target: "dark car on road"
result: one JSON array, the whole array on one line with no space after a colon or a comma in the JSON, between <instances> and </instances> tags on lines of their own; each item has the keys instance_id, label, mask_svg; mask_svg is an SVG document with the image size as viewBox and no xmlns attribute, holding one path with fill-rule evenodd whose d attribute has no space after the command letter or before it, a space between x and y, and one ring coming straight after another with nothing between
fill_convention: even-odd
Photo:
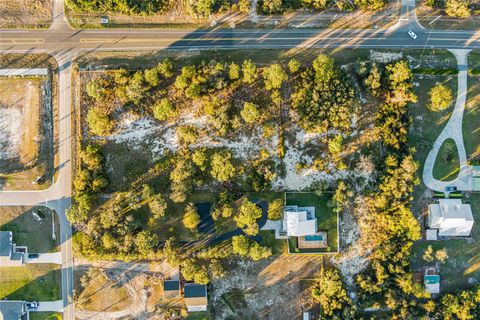
<instances>
[{"instance_id":1,"label":"dark car on road","mask_svg":"<svg viewBox=\"0 0 480 320\"><path fill-rule=\"evenodd\" d=\"M457 187L453 186L448 186L445 188L445 192L452 192L457 191Z\"/></svg>"},{"instance_id":2,"label":"dark car on road","mask_svg":"<svg viewBox=\"0 0 480 320\"><path fill-rule=\"evenodd\" d=\"M35 253L30 253L32 254L28 254L28 258L31 259L39 258L39 254Z\"/></svg>"}]
</instances>

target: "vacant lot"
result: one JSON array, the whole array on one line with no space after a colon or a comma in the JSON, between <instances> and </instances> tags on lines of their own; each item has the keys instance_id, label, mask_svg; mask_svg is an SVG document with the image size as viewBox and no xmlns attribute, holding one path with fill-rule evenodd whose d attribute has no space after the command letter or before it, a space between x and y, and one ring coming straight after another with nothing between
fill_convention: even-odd
<instances>
[{"instance_id":1,"label":"vacant lot","mask_svg":"<svg viewBox=\"0 0 480 320\"><path fill-rule=\"evenodd\" d=\"M234 270L229 276L213 281L210 296L210 302L213 306L213 319L295 319L301 317L300 279L311 278L318 271L320 264L318 257L296 256L284 254L286 255L276 256L261 262L240 261L231 265Z\"/></svg>"},{"instance_id":2,"label":"vacant lot","mask_svg":"<svg viewBox=\"0 0 480 320\"><path fill-rule=\"evenodd\" d=\"M46 28L51 24L52 18L52 0L6 0L4 1L0 1L0 28Z\"/></svg>"},{"instance_id":3,"label":"vacant lot","mask_svg":"<svg viewBox=\"0 0 480 320\"><path fill-rule=\"evenodd\" d=\"M53 252L58 251L60 243L59 226L57 214L53 215L55 222L56 240L52 240L52 215L50 210L44 207L37 207L33 208L29 207L2 207L0 217L0 231L12 231L14 240L17 245L24 245L28 246L28 251L36 253ZM34 211L44 218L40 221L34 220L32 213Z\"/></svg>"},{"instance_id":4,"label":"vacant lot","mask_svg":"<svg viewBox=\"0 0 480 320\"><path fill-rule=\"evenodd\" d=\"M42 78L31 78L27 79L17 78L13 79L0 79L0 91L7 94L2 94L0 100L0 177L2 189L21 189L44 188L49 185L48 177L43 185L32 185L31 181L38 176L48 175L51 165L51 128L50 87L49 81Z\"/></svg>"},{"instance_id":5,"label":"vacant lot","mask_svg":"<svg viewBox=\"0 0 480 320\"><path fill-rule=\"evenodd\" d=\"M19 300L53 301L61 299L61 290L60 286L61 276L60 266L52 264L27 264L20 267L0 267L1 282L0 291L0 299Z\"/></svg>"}]
</instances>

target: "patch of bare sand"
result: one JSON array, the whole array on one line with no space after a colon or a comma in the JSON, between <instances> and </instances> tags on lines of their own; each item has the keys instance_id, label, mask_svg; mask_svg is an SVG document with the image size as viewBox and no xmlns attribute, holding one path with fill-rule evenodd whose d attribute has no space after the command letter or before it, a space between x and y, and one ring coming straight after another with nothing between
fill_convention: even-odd
<instances>
[{"instance_id":1,"label":"patch of bare sand","mask_svg":"<svg viewBox=\"0 0 480 320\"><path fill-rule=\"evenodd\" d=\"M283 255L258 262L254 262L242 260L236 262L232 268L230 274L226 277L212 281L212 287L211 300L214 306L216 319L225 319L233 315L244 318L267 319L293 319L301 316L300 284L298 280L312 277L319 269L320 261L319 257ZM224 302L224 297L235 290L243 293L243 303L236 306L234 313Z\"/></svg>"},{"instance_id":2,"label":"patch of bare sand","mask_svg":"<svg viewBox=\"0 0 480 320\"><path fill-rule=\"evenodd\" d=\"M20 165L27 166L34 163L38 155L39 145L40 125L41 85L43 80L13 79L0 79L0 92L9 93L0 95L0 161L7 161L18 166L14 168L9 168L7 163L2 163L6 170L18 170Z\"/></svg>"}]
</instances>

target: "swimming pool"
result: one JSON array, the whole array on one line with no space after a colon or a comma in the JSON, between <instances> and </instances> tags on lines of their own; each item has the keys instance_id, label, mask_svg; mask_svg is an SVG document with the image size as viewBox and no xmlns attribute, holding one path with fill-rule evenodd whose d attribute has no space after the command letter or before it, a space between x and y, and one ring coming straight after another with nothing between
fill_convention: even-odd
<instances>
[{"instance_id":1,"label":"swimming pool","mask_svg":"<svg viewBox=\"0 0 480 320\"><path fill-rule=\"evenodd\" d=\"M324 236L320 234L316 235L309 235L304 237L304 240L307 241L324 241Z\"/></svg>"}]
</instances>

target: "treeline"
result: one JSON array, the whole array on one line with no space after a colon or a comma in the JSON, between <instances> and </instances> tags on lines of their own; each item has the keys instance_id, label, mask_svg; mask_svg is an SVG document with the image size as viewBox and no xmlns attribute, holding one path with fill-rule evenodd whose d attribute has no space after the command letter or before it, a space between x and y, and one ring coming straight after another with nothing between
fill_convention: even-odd
<instances>
[{"instance_id":1,"label":"treeline","mask_svg":"<svg viewBox=\"0 0 480 320\"><path fill-rule=\"evenodd\" d=\"M349 11L357 9L374 11L383 8L390 0L258 0L257 7L258 12L265 14L280 14L289 11L303 8L308 9L322 10L329 9L336 9L342 11Z\"/></svg>"},{"instance_id":2,"label":"treeline","mask_svg":"<svg viewBox=\"0 0 480 320\"><path fill-rule=\"evenodd\" d=\"M98 0L94 1L88 0L66 0L67 7L77 13L88 12L93 12L106 14L109 13L117 13L129 15L147 15L165 13L173 9L179 9L179 7L184 9L193 16L208 17L211 13L231 11L249 12L250 0L190 0L186 1L166 0Z\"/></svg>"},{"instance_id":3,"label":"treeline","mask_svg":"<svg viewBox=\"0 0 480 320\"><path fill-rule=\"evenodd\" d=\"M427 319L440 317L446 319L477 319L480 315L480 289L476 288L459 294L446 294L437 301L431 299L421 283L416 282L410 263L413 242L421 238L420 226L410 208L413 189L418 182L416 174L418 166L413 159L408 143L408 130L410 123L409 104L416 101L412 88L413 74L405 61L399 61L385 66L377 64L361 64L357 70L358 74L363 80L363 84L374 95L380 97L384 101L377 113L377 127L384 151L382 170L377 189L365 195L359 195L354 202L343 196L351 187L342 182L333 198L338 208L346 207L348 203L353 204L353 208L359 222L360 232L359 242L364 254L368 255L370 263L355 279L357 298L354 303L346 294L345 286L337 270L326 267L319 272L312 288L312 296L321 306L321 317L337 319L356 319L371 315L371 313L365 314L363 310L367 308L380 310L388 319Z\"/></svg>"},{"instance_id":4,"label":"treeline","mask_svg":"<svg viewBox=\"0 0 480 320\"><path fill-rule=\"evenodd\" d=\"M445 12L449 16L459 18L467 18L473 14L478 16L478 10L480 10L480 3L475 0L424 0L424 4L432 8L439 9Z\"/></svg>"}]
</instances>

